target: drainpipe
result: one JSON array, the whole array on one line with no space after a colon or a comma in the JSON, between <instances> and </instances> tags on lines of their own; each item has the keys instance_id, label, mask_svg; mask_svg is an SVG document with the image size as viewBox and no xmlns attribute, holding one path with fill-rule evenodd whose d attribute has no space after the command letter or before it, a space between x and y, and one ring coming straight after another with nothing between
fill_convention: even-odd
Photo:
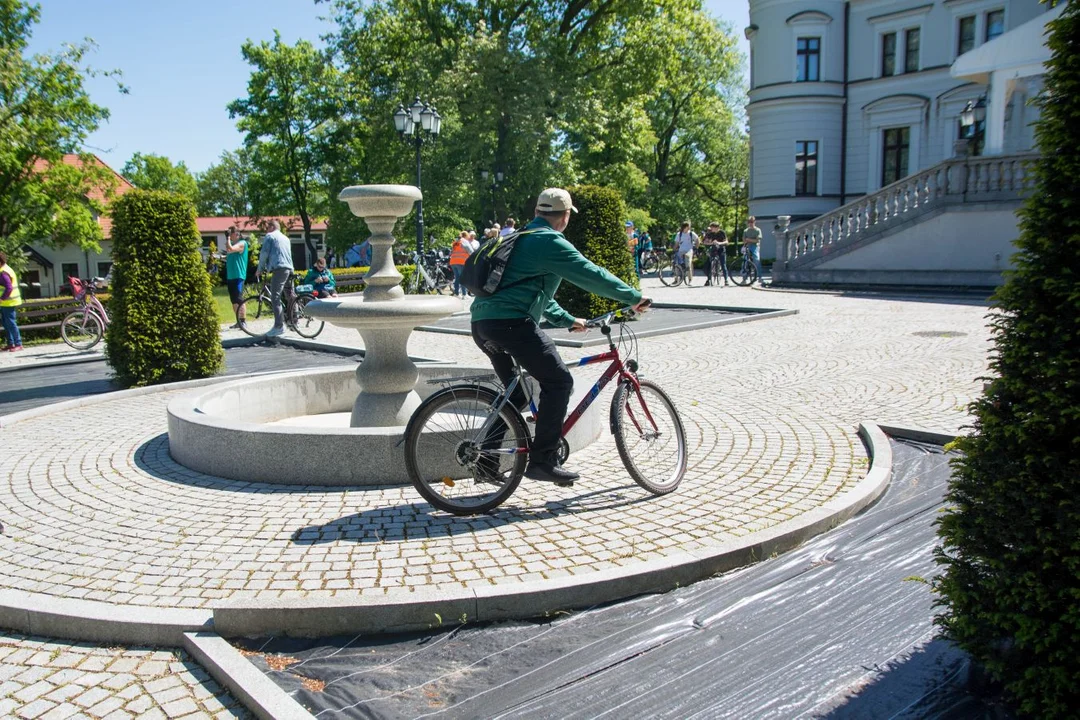
<instances>
[{"instance_id":1,"label":"drainpipe","mask_svg":"<svg viewBox=\"0 0 1080 720\"><path fill-rule=\"evenodd\" d=\"M843 96L841 125L840 188L840 207L846 203L846 166L848 126L849 43L849 32L850 2L845 2L844 15L843 60Z\"/></svg>"}]
</instances>

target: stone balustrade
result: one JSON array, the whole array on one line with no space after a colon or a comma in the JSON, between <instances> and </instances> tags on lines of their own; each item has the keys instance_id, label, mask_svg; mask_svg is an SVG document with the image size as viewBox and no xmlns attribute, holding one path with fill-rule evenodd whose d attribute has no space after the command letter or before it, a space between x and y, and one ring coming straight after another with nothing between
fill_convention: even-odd
<instances>
[{"instance_id":1,"label":"stone balustrade","mask_svg":"<svg viewBox=\"0 0 1080 720\"><path fill-rule=\"evenodd\" d=\"M1032 186L1033 180L1025 167L1037 154L1019 154L951 159L900 180L824 215L790 229L782 222L777 231L777 268L792 269L804 266L850 245L876 235L944 204L991 202L1020 199L1023 192Z\"/></svg>"}]
</instances>

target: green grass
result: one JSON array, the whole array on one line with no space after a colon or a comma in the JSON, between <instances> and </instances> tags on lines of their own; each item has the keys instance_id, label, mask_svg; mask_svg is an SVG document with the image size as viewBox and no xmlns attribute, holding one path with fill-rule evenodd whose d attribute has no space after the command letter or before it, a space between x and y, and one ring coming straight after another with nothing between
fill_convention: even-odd
<instances>
[{"instance_id":1,"label":"green grass","mask_svg":"<svg viewBox=\"0 0 1080 720\"><path fill-rule=\"evenodd\" d=\"M229 296L227 287L223 286L216 286L211 290L220 324L221 323L226 323L230 325L236 322L235 317Z\"/></svg>"}]
</instances>

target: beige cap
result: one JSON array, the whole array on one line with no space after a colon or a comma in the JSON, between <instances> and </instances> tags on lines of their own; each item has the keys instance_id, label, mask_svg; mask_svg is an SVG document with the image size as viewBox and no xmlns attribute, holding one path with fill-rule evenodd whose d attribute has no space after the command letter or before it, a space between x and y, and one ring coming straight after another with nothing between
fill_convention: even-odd
<instances>
[{"instance_id":1,"label":"beige cap","mask_svg":"<svg viewBox=\"0 0 1080 720\"><path fill-rule=\"evenodd\" d=\"M538 211L547 213L571 211L578 212L576 207L573 206L571 196L567 191L560 188L548 188L541 192L538 198L536 208Z\"/></svg>"}]
</instances>

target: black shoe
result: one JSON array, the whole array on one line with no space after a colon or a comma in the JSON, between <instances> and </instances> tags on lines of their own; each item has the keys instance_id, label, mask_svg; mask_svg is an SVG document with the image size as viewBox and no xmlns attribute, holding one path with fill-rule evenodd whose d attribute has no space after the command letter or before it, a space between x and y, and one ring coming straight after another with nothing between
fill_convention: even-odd
<instances>
[{"instance_id":1,"label":"black shoe","mask_svg":"<svg viewBox=\"0 0 1080 720\"><path fill-rule=\"evenodd\" d=\"M579 474L570 471L556 465L550 463L530 462L525 472L525 477L530 479L553 483L558 486L563 487L572 487L575 480L579 478Z\"/></svg>"}]
</instances>

